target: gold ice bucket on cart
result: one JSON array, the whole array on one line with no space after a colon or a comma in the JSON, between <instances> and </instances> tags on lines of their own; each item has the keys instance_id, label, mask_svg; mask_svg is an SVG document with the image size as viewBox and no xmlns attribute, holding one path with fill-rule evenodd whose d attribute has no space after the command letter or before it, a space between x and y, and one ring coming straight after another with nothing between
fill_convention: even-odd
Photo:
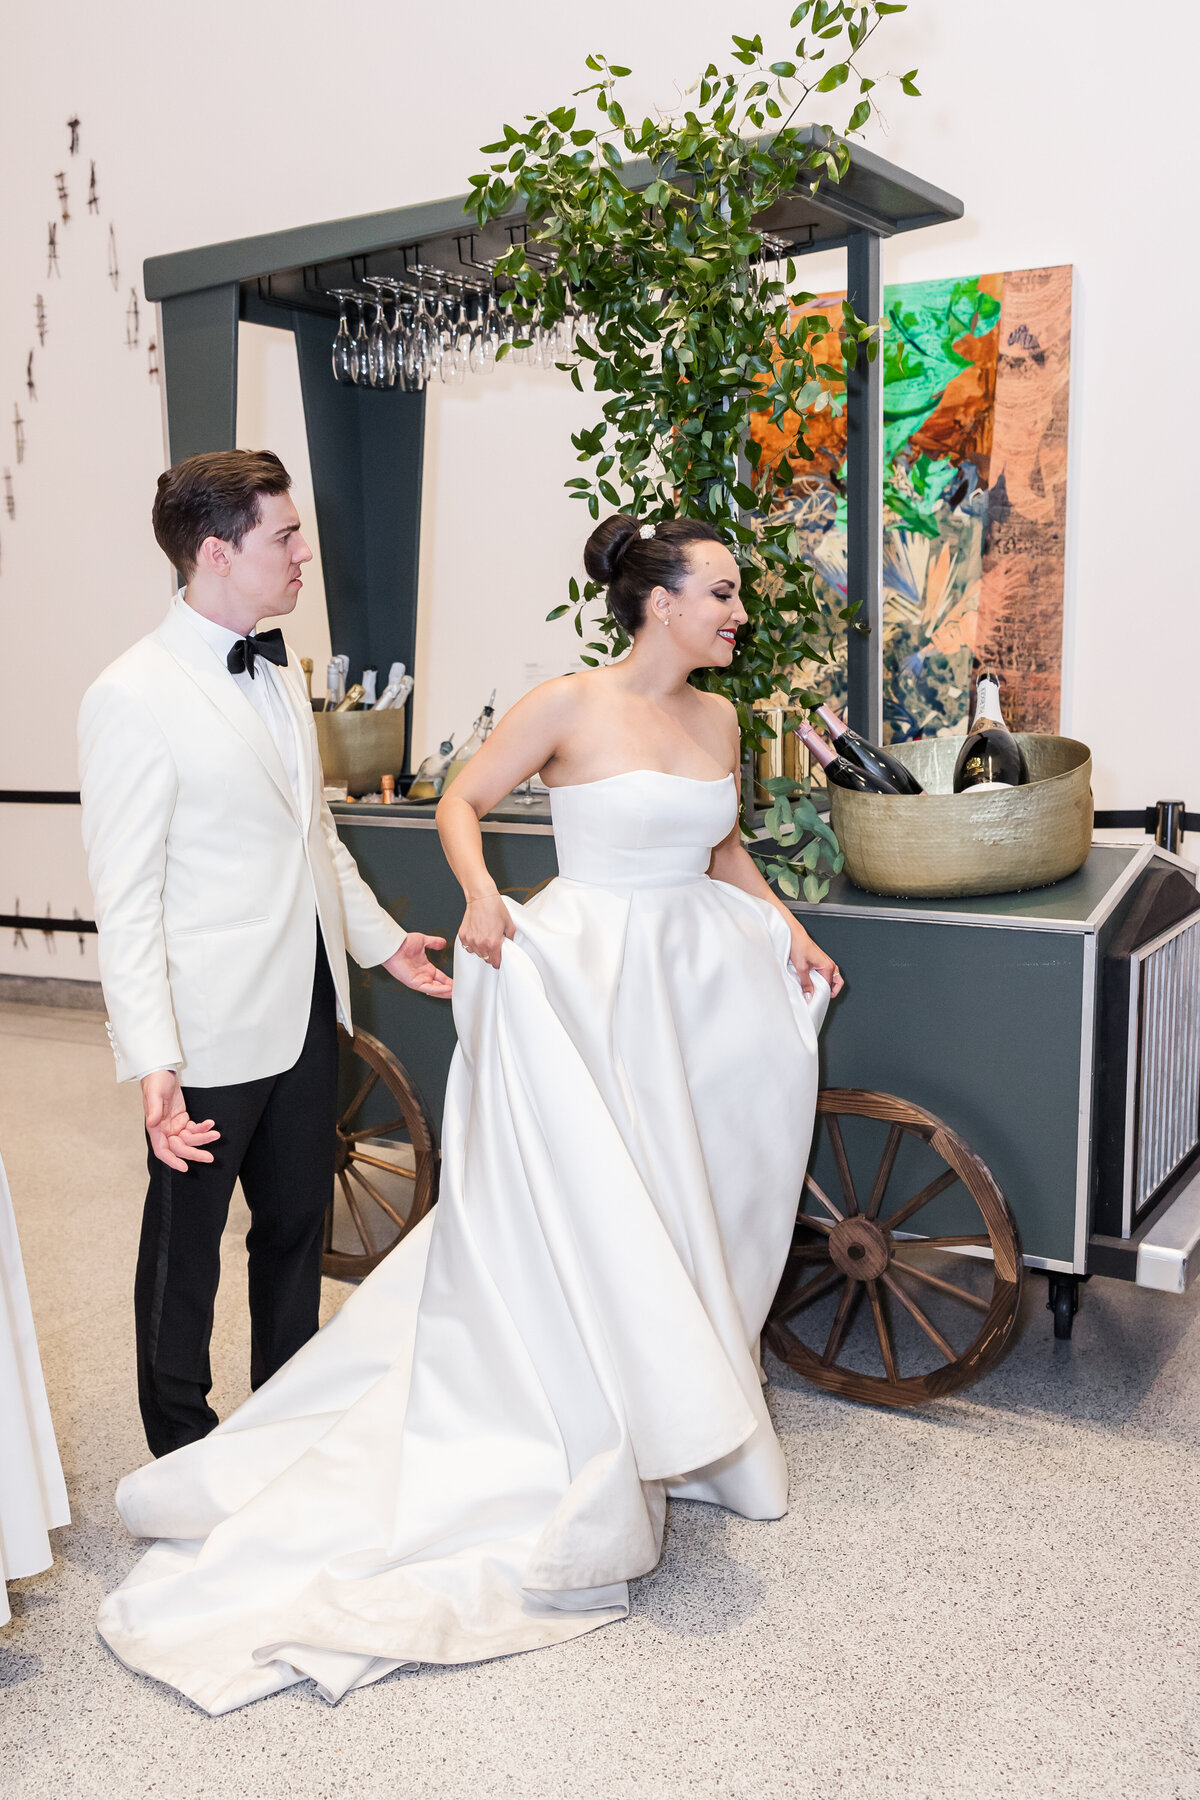
<instances>
[{"instance_id":1,"label":"gold ice bucket on cart","mask_svg":"<svg viewBox=\"0 0 1200 1800\"><path fill-rule=\"evenodd\" d=\"M378 791L383 774L396 775L404 766L405 742L405 708L380 711L315 712L314 718L323 773L326 782L345 782L350 797Z\"/></svg>"},{"instance_id":2,"label":"gold ice bucket on cart","mask_svg":"<svg viewBox=\"0 0 1200 1800\"><path fill-rule=\"evenodd\" d=\"M1028 767L1029 781L1021 787L978 794L952 792L953 771L963 742L961 735L888 746L889 752L909 768L927 791L919 796L890 796L830 787L831 821L845 857L846 872L857 886L878 894L899 897L959 897L1025 890L1048 885L1076 872L1089 854L1093 825L1090 750L1082 742L1052 735L1016 734Z\"/></svg>"}]
</instances>

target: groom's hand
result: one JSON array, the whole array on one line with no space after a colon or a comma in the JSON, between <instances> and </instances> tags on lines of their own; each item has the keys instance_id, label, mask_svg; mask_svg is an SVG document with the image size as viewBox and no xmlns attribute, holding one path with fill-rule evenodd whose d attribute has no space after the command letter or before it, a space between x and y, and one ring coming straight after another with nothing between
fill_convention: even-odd
<instances>
[{"instance_id":1,"label":"groom's hand","mask_svg":"<svg viewBox=\"0 0 1200 1800\"><path fill-rule=\"evenodd\" d=\"M219 1139L220 1133L213 1129L213 1120L194 1122L190 1120L176 1070L161 1070L142 1076L141 1085L146 1127L155 1157L176 1171L186 1172L189 1162L213 1162L213 1155L201 1146Z\"/></svg>"},{"instance_id":2,"label":"groom's hand","mask_svg":"<svg viewBox=\"0 0 1200 1800\"><path fill-rule=\"evenodd\" d=\"M431 949L444 949L446 941L443 937L430 936L417 932L409 932L398 950L382 965L401 983L414 990L436 998L447 998L452 994L453 981L429 960L427 952Z\"/></svg>"}]
</instances>

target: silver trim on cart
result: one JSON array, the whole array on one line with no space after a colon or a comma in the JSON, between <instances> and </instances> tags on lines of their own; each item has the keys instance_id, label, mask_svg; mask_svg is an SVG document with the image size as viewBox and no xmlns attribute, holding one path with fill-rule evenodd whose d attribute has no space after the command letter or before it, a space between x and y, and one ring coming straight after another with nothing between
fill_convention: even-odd
<instances>
[{"instance_id":1,"label":"silver trim on cart","mask_svg":"<svg viewBox=\"0 0 1200 1800\"><path fill-rule=\"evenodd\" d=\"M1081 1053L1077 1135L1073 1272L1086 1273L1091 1206L1091 1162L1093 1091L1095 1061L1097 936L1090 930L1083 940L1083 954L1081 1008Z\"/></svg>"},{"instance_id":2,"label":"silver trim on cart","mask_svg":"<svg viewBox=\"0 0 1200 1800\"><path fill-rule=\"evenodd\" d=\"M1200 1243L1200 1170L1187 1184L1138 1246L1136 1284L1144 1287L1177 1294L1185 1293L1196 1273L1200 1258L1193 1255Z\"/></svg>"},{"instance_id":3,"label":"silver trim on cart","mask_svg":"<svg viewBox=\"0 0 1200 1800\"><path fill-rule=\"evenodd\" d=\"M1088 931L1094 931L1102 924L1157 853L1157 847L1151 839L1140 847L1120 877L1105 894L1101 903L1083 923L1083 928Z\"/></svg>"},{"instance_id":4,"label":"silver trim on cart","mask_svg":"<svg viewBox=\"0 0 1200 1800\"><path fill-rule=\"evenodd\" d=\"M825 900L817 903L790 902L791 909L813 915L894 920L917 924L930 923L1026 930L1044 930L1048 932L1082 935L1092 930L1087 920L1065 920L1024 914L1015 916L942 912L915 912L905 908L851 906Z\"/></svg>"},{"instance_id":5,"label":"silver trim on cart","mask_svg":"<svg viewBox=\"0 0 1200 1800\"><path fill-rule=\"evenodd\" d=\"M432 815L421 817L373 816L376 809L360 813L340 812L334 815L336 822L357 826L391 829L415 829L436 831L436 822ZM491 821L484 819L481 824L482 833L501 835L530 835L553 836L553 827L549 824Z\"/></svg>"}]
</instances>

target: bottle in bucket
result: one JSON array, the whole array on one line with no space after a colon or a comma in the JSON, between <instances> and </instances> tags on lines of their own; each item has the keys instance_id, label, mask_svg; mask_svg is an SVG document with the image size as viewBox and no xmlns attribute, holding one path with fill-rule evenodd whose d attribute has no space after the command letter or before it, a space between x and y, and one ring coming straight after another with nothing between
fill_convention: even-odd
<instances>
[{"instance_id":1,"label":"bottle in bucket","mask_svg":"<svg viewBox=\"0 0 1200 1800\"><path fill-rule=\"evenodd\" d=\"M898 793L916 796L924 792L921 785L903 763L881 748L866 740L844 723L828 704L818 707L818 713L828 729L835 750L841 758L867 775L890 781Z\"/></svg>"},{"instance_id":2,"label":"bottle in bucket","mask_svg":"<svg viewBox=\"0 0 1200 1800\"><path fill-rule=\"evenodd\" d=\"M805 720L795 730L795 734L822 769L829 784L850 790L895 795L901 791L887 775L870 773L854 765L838 753L812 725Z\"/></svg>"},{"instance_id":3,"label":"bottle in bucket","mask_svg":"<svg viewBox=\"0 0 1200 1800\"><path fill-rule=\"evenodd\" d=\"M1024 756L1017 742L1003 721L999 677L991 672L983 672L978 679L975 720L959 754L953 778L953 792L984 792L1022 785L1029 780Z\"/></svg>"}]
</instances>

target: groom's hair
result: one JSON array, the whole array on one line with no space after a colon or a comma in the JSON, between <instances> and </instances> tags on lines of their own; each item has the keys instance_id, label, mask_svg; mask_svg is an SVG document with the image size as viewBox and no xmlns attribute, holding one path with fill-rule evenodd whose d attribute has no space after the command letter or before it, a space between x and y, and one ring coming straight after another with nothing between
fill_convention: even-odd
<instances>
[{"instance_id":1,"label":"groom's hair","mask_svg":"<svg viewBox=\"0 0 1200 1800\"><path fill-rule=\"evenodd\" d=\"M202 543L211 536L239 548L246 534L259 522L261 495L288 493L292 482L280 459L270 451L235 450L194 455L172 466L159 477L152 515L154 534L161 549L185 577L192 576Z\"/></svg>"}]
</instances>

